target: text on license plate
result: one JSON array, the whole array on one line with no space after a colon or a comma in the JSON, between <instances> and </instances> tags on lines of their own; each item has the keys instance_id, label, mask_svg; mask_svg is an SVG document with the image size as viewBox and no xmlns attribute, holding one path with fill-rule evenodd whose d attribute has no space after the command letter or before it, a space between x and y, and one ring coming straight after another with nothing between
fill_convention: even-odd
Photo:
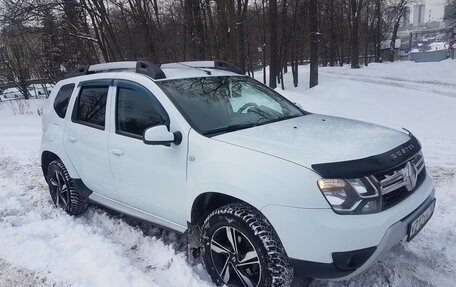
<instances>
[{"instance_id":1,"label":"text on license plate","mask_svg":"<svg viewBox=\"0 0 456 287\"><path fill-rule=\"evenodd\" d=\"M430 206L420 215L414 220L410 223L409 228L408 237L408 241L412 240L417 233L421 230L431 217L434 211L435 207L435 199Z\"/></svg>"}]
</instances>

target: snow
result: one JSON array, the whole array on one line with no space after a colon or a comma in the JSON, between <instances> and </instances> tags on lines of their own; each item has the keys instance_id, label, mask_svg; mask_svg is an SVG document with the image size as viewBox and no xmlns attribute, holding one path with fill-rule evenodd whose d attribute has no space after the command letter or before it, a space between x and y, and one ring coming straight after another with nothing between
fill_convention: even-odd
<instances>
[{"instance_id":1,"label":"snow","mask_svg":"<svg viewBox=\"0 0 456 287\"><path fill-rule=\"evenodd\" d=\"M428 51L443 50L444 50L448 49L448 45L449 46L447 42L439 41L441 42L434 42L429 45L429 47Z\"/></svg>"},{"instance_id":2,"label":"snow","mask_svg":"<svg viewBox=\"0 0 456 287\"><path fill-rule=\"evenodd\" d=\"M38 114L46 99L31 99L21 114L14 114L10 102L0 102L0 247L0 286L213 286L201 264L191 265L185 260L180 236L92 205L88 212L78 217L72 217L53 207L47 192L47 186L41 174L38 154L41 134L41 119ZM308 91L308 66L299 66L300 87L292 88L291 73L285 74L286 91L277 90L309 111L364 120L399 129L404 127L412 131L421 141L428 171L434 178L436 185L437 207L434 215L429 223L413 241L396 246L378 263L366 272L348 281L331 282L320 280L314 281L310 286L407 286L456 286L456 233L453 229L456 224L456 160L456 80L455 73L456 61L448 60L437 63L418 63L408 62L373 64L361 69L353 70L346 67L326 67L320 69L319 85ZM255 74L261 82L262 74Z\"/></svg>"}]
</instances>

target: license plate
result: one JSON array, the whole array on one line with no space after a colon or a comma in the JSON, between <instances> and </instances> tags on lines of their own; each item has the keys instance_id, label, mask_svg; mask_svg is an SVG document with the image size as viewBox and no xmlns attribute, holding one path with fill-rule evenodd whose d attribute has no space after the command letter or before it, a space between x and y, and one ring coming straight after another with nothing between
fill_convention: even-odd
<instances>
[{"instance_id":1,"label":"license plate","mask_svg":"<svg viewBox=\"0 0 456 287\"><path fill-rule=\"evenodd\" d=\"M415 219L409 224L408 231L408 236L407 241L409 241L413 239L421 230L426 224L429 220L433 214L435 207L435 198L434 200L430 206L422 213Z\"/></svg>"}]
</instances>

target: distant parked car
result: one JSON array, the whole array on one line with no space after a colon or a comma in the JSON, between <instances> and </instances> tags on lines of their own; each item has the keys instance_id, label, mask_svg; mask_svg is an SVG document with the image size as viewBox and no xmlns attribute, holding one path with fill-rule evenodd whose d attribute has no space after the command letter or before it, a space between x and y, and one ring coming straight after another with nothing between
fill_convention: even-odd
<instances>
[{"instance_id":1,"label":"distant parked car","mask_svg":"<svg viewBox=\"0 0 456 287\"><path fill-rule=\"evenodd\" d=\"M9 88L4 91L2 96L4 99L21 98L23 97L23 95L21 91L17 88Z\"/></svg>"},{"instance_id":2,"label":"distant parked car","mask_svg":"<svg viewBox=\"0 0 456 287\"><path fill-rule=\"evenodd\" d=\"M27 87L27 88L29 92L32 97L38 97L45 96L47 97L52 89L52 85L48 84L32 84Z\"/></svg>"}]
</instances>

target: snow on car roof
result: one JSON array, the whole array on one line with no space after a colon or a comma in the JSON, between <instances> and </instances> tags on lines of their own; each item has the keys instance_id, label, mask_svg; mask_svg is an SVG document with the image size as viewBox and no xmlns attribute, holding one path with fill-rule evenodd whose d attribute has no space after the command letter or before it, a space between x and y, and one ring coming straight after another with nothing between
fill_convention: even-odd
<instances>
[{"instance_id":1,"label":"snow on car roof","mask_svg":"<svg viewBox=\"0 0 456 287\"><path fill-rule=\"evenodd\" d=\"M5 90L4 90L3 94L4 92L4 94L9 93L19 92L19 89L15 87L11 87L13 88L9 88Z\"/></svg>"}]
</instances>

